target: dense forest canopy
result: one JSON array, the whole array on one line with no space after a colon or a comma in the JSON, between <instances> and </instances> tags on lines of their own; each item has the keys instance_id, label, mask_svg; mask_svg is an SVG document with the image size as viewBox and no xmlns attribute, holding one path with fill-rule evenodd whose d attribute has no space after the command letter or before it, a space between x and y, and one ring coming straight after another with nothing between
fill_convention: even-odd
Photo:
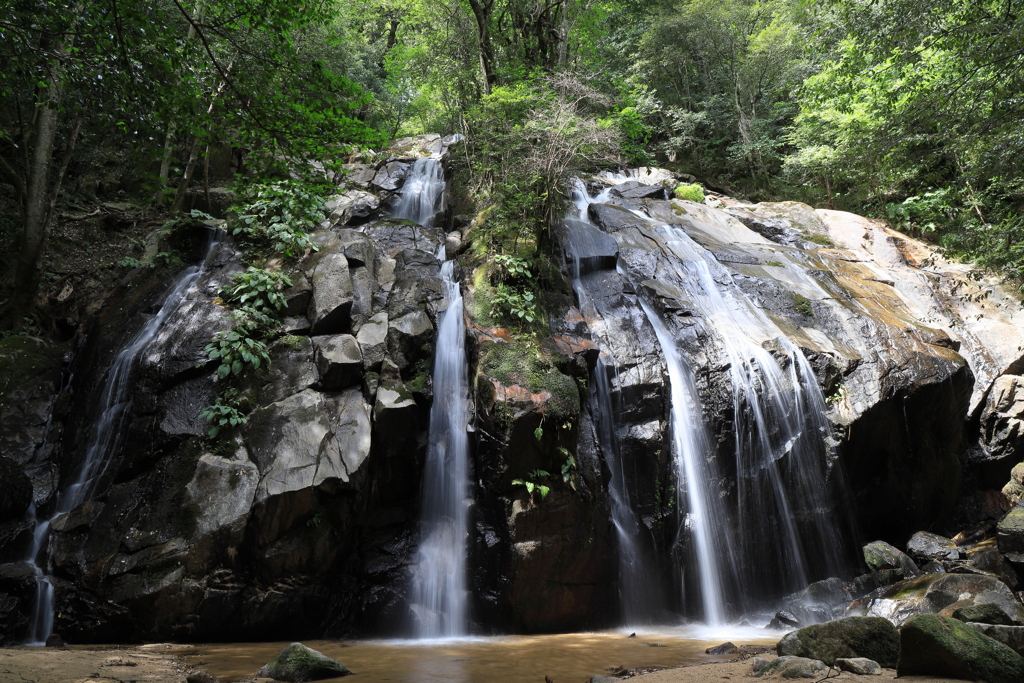
<instances>
[{"instance_id":1,"label":"dense forest canopy","mask_svg":"<svg viewBox=\"0 0 1024 683\"><path fill-rule=\"evenodd\" d=\"M333 169L397 136L431 131L466 134L468 143L458 162L487 228L482 248L528 256L559 212L571 174L628 163L660 165L695 175L708 188L756 200L794 199L889 219L896 228L930 236L956 254L1015 277L1024 262L1024 183L1020 169L1024 147L1024 19L1015 0L829 0L676 0L323 0L308 3L234 0L154 0L150 2L14 0L0 21L0 234L7 256L1 303L4 329L19 329L42 315L48 295L41 265L49 234L63 207L102 200L83 180L98 168L133 179L118 186L134 200L176 211L218 146L237 150L249 178L307 170L314 159Z\"/></svg>"}]
</instances>

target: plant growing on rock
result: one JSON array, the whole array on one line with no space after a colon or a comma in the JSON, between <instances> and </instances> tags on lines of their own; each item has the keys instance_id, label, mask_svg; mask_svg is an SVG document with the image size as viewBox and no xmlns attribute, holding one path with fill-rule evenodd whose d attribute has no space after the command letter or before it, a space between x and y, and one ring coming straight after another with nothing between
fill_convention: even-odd
<instances>
[{"instance_id":1,"label":"plant growing on rock","mask_svg":"<svg viewBox=\"0 0 1024 683\"><path fill-rule=\"evenodd\" d=\"M539 483L535 480L551 477L547 471L539 469L535 469L527 474L528 479L516 479L512 481L512 486L522 486L526 488L528 495L532 498L534 491L539 492L542 500L547 496L550 491L550 487Z\"/></svg>"},{"instance_id":2,"label":"plant growing on rock","mask_svg":"<svg viewBox=\"0 0 1024 683\"><path fill-rule=\"evenodd\" d=\"M323 191L318 187L295 181L279 181L268 183L256 183L245 186L241 189L242 202L231 208L239 214L230 231L232 235L239 236L259 247L269 246L289 258L307 249L317 250L316 246L309 239L307 231L312 229L323 219L326 208Z\"/></svg>"},{"instance_id":3,"label":"plant growing on rock","mask_svg":"<svg viewBox=\"0 0 1024 683\"><path fill-rule=\"evenodd\" d=\"M244 327L229 331L220 331L215 334L212 341L205 347L206 354L211 361L216 360L220 361L217 371L218 377L223 380L232 375L239 375L248 367L259 368L262 362L269 362L270 357L265 343L248 335L252 332Z\"/></svg>"},{"instance_id":4,"label":"plant growing on rock","mask_svg":"<svg viewBox=\"0 0 1024 683\"><path fill-rule=\"evenodd\" d=\"M230 387L221 394L213 405L206 408L200 413L200 417L208 421L211 425L208 430L208 435L211 439L216 437L222 430L244 424L247 420L246 416L239 410L238 402L238 391Z\"/></svg>"},{"instance_id":5,"label":"plant growing on rock","mask_svg":"<svg viewBox=\"0 0 1024 683\"><path fill-rule=\"evenodd\" d=\"M284 307L286 303L282 290L287 287L291 287L293 283L282 271L270 271L249 266L246 271L236 274L232 279L231 285L221 290L221 295L224 300L232 303L236 302L245 308L252 308L272 314Z\"/></svg>"}]
</instances>

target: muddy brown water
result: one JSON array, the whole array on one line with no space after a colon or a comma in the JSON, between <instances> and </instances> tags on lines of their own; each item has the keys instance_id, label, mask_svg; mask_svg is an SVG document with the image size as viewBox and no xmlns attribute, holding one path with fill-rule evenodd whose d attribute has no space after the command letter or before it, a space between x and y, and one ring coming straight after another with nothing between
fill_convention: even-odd
<instances>
[{"instance_id":1,"label":"muddy brown water","mask_svg":"<svg viewBox=\"0 0 1024 683\"><path fill-rule=\"evenodd\" d=\"M595 674L607 674L619 668L673 667L683 665L733 660L735 656L714 656L705 654L705 649L727 642L773 648L782 634L754 629L684 629L640 632L632 639L628 631L530 636L509 636L437 641L302 641L308 646L342 662L357 677L342 679L349 683L544 683L546 676L556 683L582 683ZM274 658L288 642L197 645L182 653L187 664L204 669L225 683L252 677L257 669Z\"/></svg>"}]
</instances>

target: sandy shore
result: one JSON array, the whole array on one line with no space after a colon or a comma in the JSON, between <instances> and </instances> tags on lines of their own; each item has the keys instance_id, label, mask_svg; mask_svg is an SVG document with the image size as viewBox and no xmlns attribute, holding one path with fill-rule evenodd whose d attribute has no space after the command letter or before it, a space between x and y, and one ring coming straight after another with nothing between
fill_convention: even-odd
<instances>
[{"instance_id":1,"label":"sandy shore","mask_svg":"<svg viewBox=\"0 0 1024 683\"><path fill-rule=\"evenodd\" d=\"M0 648L0 683L99 683L108 682L129 683L185 683L188 676L196 673L197 669L184 665L178 655L189 646L169 645L151 645L137 648L96 649ZM755 680L749 660L679 667L636 676L630 680L639 683L719 683ZM833 670L828 672L827 680L842 683L889 683L896 680L896 670L886 669L878 676L859 676ZM898 683L966 683L957 679L914 676L900 678ZM796 679L816 682L827 679L824 675L818 679ZM467 681L464 683L491 683L486 681ZM760 655L766 659L774 659L774 655Z\"/></svg>"},{"instance_id":2,"label":"sandy shore","mask_svg":"<svg viewBox=\"0 0 1024 683\"><path fill-rule=\"evenodd\" d=\"M0 683L99 683L115 681L122 683L184 683L190 670L183 666L178 659L166 651L168 647L143 646L139 648L95 649L67 649L32 647L0 648Z\"/></svg>"},{"instance_id":3,"label":"sandy shore","mask_svg":"<svg viewBox=\"0 0 1024 683\"><path fill-rule=\"evenodd\" d=\"M696 665L663 670L635 677L629 680L639 683L723 683L727 681L734 681L781 680L817 682L826 678L825 673L819 679L782 679L776 676L760 679L753 676L750 659L741 661ZM845 683L888 683L896 680L896 669L884 669L882 674L873 676L857 675L832 669L827 674L827 680ZM906 676L899 678L899 683L968 683L960 679L940 678L927 676ZM770 661L776 656L764 653L761 657Z\"/></svg>"}]
</instances>

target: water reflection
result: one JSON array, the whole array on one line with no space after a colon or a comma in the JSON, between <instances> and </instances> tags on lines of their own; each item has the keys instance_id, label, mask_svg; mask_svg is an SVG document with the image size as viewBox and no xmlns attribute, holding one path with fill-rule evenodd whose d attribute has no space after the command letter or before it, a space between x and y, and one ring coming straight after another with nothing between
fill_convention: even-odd
<instances>
[{"instance_id":1,"label":"water reflection","mask_svg":"<svg viewBox=\"0 0 1024 683\"><path fill-rule=\"evenodd\" d=\"M556 683L580 683L595 674L605 674L617 668L661 667L730 660L704 654L705 649L727 642L774 647L782 633L758 629L726 626L713 628L685 627L636 630L632 639L626 630L612 632L435 640L323 641L304 641L307 645L337 659L358 675L359 683L474 683L478 681L501 681L505 683L537 683L548 676ZM202 667L226 683L249 677L261 666L271 660L288 643L251 643L247 644L217 644L197 646L185 660L190 663L204 662Z\"/></svg>"}]
</instances>

